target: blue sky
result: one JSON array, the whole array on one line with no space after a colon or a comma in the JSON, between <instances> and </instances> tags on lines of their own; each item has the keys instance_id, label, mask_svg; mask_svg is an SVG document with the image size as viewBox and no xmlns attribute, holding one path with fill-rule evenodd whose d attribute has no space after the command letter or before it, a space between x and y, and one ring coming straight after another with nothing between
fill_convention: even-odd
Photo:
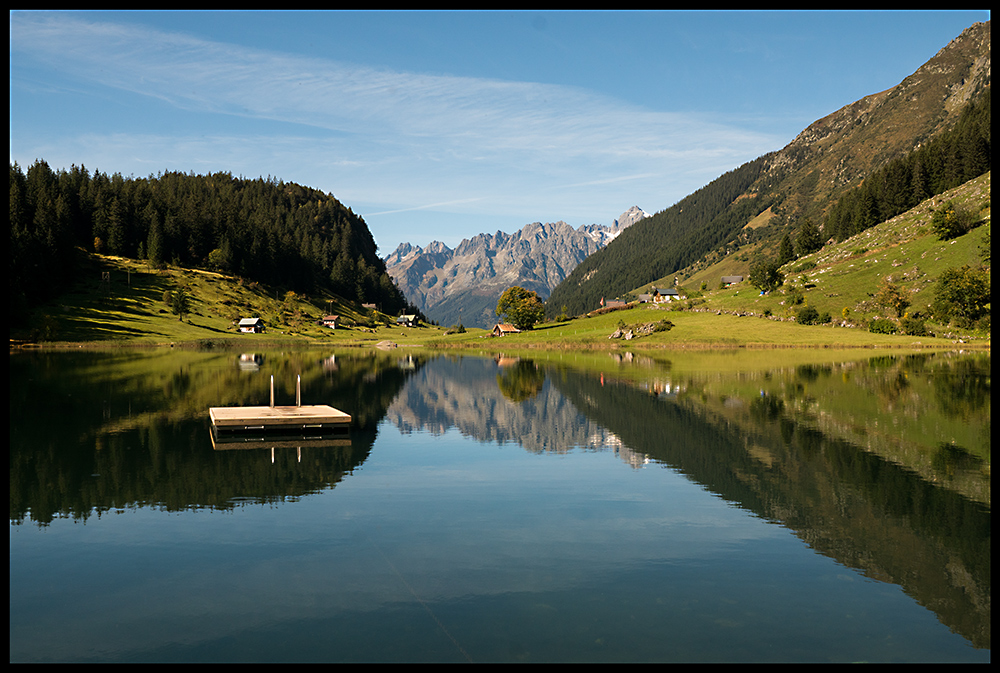
<instances>
[{"instance_id":1,"label":"blue sky","mask_svg":"<svg viewBox=\"0 0 1000 673\"><path fill-rule=\"evenodd\" d=\"M864 96L897 85L972 23L989 20L989 11L794 12L522 12L141 12L10 12L10 159L25 168L40 158L56 169L73 166L140 177L169 170L199 173L226 171L245 177L269 176L330 192L366 220L384 256L402 242L424 245L438 239L452 247L479 232L514 231L533 221L607 224L634 204L656 213L738 165L785 145L812 122Z\"/></svg>"}]
</instances>

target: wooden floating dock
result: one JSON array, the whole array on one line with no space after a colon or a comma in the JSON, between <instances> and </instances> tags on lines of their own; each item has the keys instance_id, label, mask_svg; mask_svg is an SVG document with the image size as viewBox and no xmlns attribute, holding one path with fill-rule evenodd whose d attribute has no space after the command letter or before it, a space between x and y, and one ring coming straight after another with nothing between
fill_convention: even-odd
<instances>
[{"instance_id":1,"label":"wooden floating dock","mask_svg":"<svg viewBox=\"0 0 1000 673\"><path fill-rule=\"evenodd\" d=\"M213 435L219 437L226 435L294 434L323 435L345 435L350 431L351 415L327 405L300 405L300 381L296 387L296 404L292 406L274 406L274 384L272 375L271 380L271 406L225 407L213 407L209 409L212 426Z\"/></svg>"},{"instance_id":2,"label":"wooden floating dock","mask_svg":"<svg viewBox=\"0 0 1000 673\"><path fill-rule=\"evenodd\" d=\"M351 422L351 415L326 405L304 405L298 406L212 407L209 412L213 427L218 433L256 431L293 432L304 430L327 430L346 433Z\"/></svg>"}]
</instances>

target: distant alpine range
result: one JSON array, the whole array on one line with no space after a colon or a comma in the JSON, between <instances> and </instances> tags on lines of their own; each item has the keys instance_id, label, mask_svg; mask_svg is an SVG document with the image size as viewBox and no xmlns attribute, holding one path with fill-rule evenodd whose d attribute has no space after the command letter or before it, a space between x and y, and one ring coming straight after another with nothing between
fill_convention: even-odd
<instances>
[{"instance_id":1,"label":"distant alpine range","mask_svg":"<svg viewBox=\"0 0 1000 673\"><path fill-rule=\"evenodd\" d=\"M480 234L462 241L454 250L436 240L422 248L405 242L385 258L387 271L407 298L429 318L442 325L462 324L469 327L489 327L496 322L495 310L497 301L504 290L515 285L536 292L543 300L548 298L552 290L583 260L612 241L628 227L651 215L635 205L623 213L610 225L591 224L574 228L564 222L528 224L514 233Z\"/></svg>"}]
</instances>

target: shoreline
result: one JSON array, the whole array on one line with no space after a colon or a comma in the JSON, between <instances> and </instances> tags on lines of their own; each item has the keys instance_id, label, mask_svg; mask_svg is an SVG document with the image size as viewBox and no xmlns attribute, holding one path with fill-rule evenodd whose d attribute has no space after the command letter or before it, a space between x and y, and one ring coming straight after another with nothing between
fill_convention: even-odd
<instances>
[{"instance_id":1,"label":"shoreline","mask_svg":"<svg viewBox=\"0 0 1000 673\"><path fill-rule=\"evenodd\" d=\"M639 350L658 351L768 350L966 350L991 351L991 343L957 340L949 344L926 344L918 342L906 344L850 344L834 342L826 343L779 344L760 342L722 343L697 342L672 344L664 343L642 343L636 340L623 343L616 341L605 344L594 342L548 344L536 342L514 343L509 340L497 345L498 349L506 351L525 350L548 351L598 351ZM105 350L130 349L184 348L207 349L270 348L329 348L394 350L400 348L418 348L430 350L481 350L494 340L488 340L483 343L401 343L381 341L347 342L330 341L316 342L287 340L246 342L234 337L233 339L190 340L150 343L131 341L41 342L10 343L8 352L29 351Z\"/></svg>"}]
</instances>

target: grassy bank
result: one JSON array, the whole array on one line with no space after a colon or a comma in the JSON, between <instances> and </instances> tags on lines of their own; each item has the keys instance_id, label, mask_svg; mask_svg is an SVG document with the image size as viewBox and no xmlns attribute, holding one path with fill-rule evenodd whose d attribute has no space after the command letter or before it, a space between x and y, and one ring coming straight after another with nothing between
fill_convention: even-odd
<instances>
[{"instance_id":1,"label":"grassy bank","mask_svg":"<svg viewBox=\"0 0 1000 673\"><path fill-rule=\"evenodd\" d=\"M224 347L262 347L278 345L382 346L423 346L431 348L543 349L562 350L784 348L990 348L989 336L917 337L871 333L864 329L817 325L805 325L742 311L723 312L711 297L688 310L668 310L645 305L606 314L538 325L535 329L499 338L491 337L488 330L472 328L458 335L436 326L398 327L391 316L367 315L334 299L280 296L252 284L204 271L173 269L154 273L134 262L109 258L96 258L91 274L100 279L102 270L110 272L113 283L109 293L95 281L38 310L30 326L11 332L11 339L45 347L83 343L102 346L210 345ZM672 323L672 329L632 339L608 339L620 327L665 321ZM269 327L263 334L241 334L232 324L242 316L262 316ZM164 293L184 290L190 298L189 312L182 316L174 314L164 300ZM328 310L352 324L335 330L316 324Z\"/></svg>"},{"instance_id":2,"label":"grassy bank","mask_svg":"<svg viewBox=\"0 0 1000 673\"><path fill-rule=\"evenodd\" d=\"M83 258L76 283L59 298L35 308L27 324L10 329L10 340L38 345L77 344L83 343L107 346L141 346L190 343L241 344L340 341L353 339L364 333L364 325L391 322L395 319L332 296L309 297L265 287L257 283L204 270L173 267L154 269L140 261L116 257L81 253ZM264 334L241 334L235 325L243 317L261 317L269 328ZM348 329L335 331L316 323L329 314L339 315ZM187 296L187 309L181 315L175 312L170 299L179 292Z\"/></svg>"},{"instance_id":3,"label":"grassy bank","mask_svg":"<svg viewBox=\"0 0 1000 673\"><path fill-rule=\"evenodd\" d=\"M543 324L530 331L499 338L484 337L485 331L473 330L464 335L433 336L429 332L422 341L428 346L478 346L488 339L492 346L507 349L652 349L673 348L677 349L786 348L952 348L958 345L989 348L989 339L964 339L877 334L860 329L831 326L808 326L769 318L694 310L672 311L642 305L634 308L593 317L576 319L567 322ZM628 326L654 323L667 319L674 325L670 330L631 339L609 339L621 322Z\"/></svg>"}]
</instances>

